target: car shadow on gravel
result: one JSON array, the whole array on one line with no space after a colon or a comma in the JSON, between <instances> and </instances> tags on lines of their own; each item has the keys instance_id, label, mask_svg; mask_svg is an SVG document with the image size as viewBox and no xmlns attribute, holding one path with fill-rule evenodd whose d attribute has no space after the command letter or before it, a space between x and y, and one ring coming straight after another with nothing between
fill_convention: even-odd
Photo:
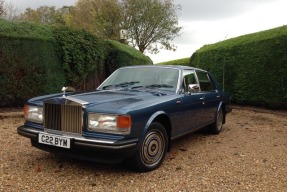
<instances>
[{"instance_id":1,"label":"car shadow on gravel","mask_svg":"<svg viewBox=\"0 0 287 192\"><path fill-rule=\"evenodd\" d=\"M43 154L39 157L39 155L36 159L35 157L31 157L30 162L38 162L33 164L35 164L35 169L37 169L37 166L41 166L40 167L41 171L45 171L49 172L60 173L64 170L67 174L67 171L71 172L68 174L76 175L79 173L85 175L93 173L101 174L102 173L129 173L129 174L133 172L127 165L128 164L124 162L118 163L103 163L85 160L82 160L56 154L45 152L39 151ZM41 168L42 164L43 168Z\"/></svg>"},{"instance_id":2,"label":"car shadow on gravel","mask_svg":"<svg viewBox=\"0 0 287 192\"><path fill-rule=\"evenodd\" d=\"M79 173L86 175L92 173L102 174L103 173L107 173L130 174L139 174L130 167L129 159L120 163L102 163L84 160L81 160L57 154L54 154L38 150L39 149L32 149L37 151L37 155L29 156L26 162L28 164L21 166L28 167L33 167L36 172L59 174L63 171L65 171L65 173L69 172L69 174L75 175ZM167 155L164 161L168 161L174 158L180 152L184 152L188 150L188 146L189 144L193 145L198 142L202 142L211 136L206 130L202 130L186 135L171 142L171 151L167 153Z\"/></svg>"},{"instance_id":3,"label":"car shadow on gravel","mask_svg":"<svg viewBox=\"0 0 287 192\"><path fill-rule=\"evenodd\" d=\"M196 142L200 141L205 140L209 137L212 137L217 136L209 133L208 126L197 131L187 134L176 139L171 142L171 150L175 150L179 148L178 147L183 145L187 142ZM225 131L224 129L221 131Z\"/></svg>"},{"instance_id":4,"label":"car shadow on gravel","mask_svg":"<svg viewBox=\"0 0 287 192\"><path fill-rule=\"evenodd\" d=\"M81 169L84 171L97 171L95 172L103 171L112 172L110 171L122 172L129 171L124 167L123 163L106 163L96 162L84 160L76 159L64 156L53 154L53 155L55 159L56 163L62 166L72 166L78 168L76 169Z\"/></svg>"}]
</instances>

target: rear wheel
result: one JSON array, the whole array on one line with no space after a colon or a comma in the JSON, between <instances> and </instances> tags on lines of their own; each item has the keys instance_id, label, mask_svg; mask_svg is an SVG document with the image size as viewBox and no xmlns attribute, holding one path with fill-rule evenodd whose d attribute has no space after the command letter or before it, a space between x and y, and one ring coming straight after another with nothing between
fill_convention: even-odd
<instances>
[{"instance_id":1,"label":"rear wheel","mask_svg":"<svg viewBox=\"0 0 287 192\"><path fill-rule=\"evenodd\" d=\"M222 108L220 108L216 115L216 121L212 124L211 124L209 129L212 134L219 134L221 132L223 125L224 118L224 114Z\"/></svg>"},{"instance_id":2,"label":"rear wheel","mask_svg":"<svg viewBox=\"0 0 287 192\"><path fill-rule=\"evenodd\" d=\"M167 134L165 128L159 123L155 122L150 125L150 126L147 132L142 140L140 144L140 146L133 160L134 167L137 171L142 172L152 171L160 166L167 152L168 140Z\"/></svg>"}]
</instances>

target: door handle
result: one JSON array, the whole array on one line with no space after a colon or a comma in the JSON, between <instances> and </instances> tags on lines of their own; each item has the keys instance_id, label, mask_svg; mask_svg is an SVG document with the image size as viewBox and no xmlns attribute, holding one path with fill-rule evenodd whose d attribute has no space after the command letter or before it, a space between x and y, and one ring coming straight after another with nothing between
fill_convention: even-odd
<instances>
[{"instance_id":1,"label":"door handle","mask_svg":"<svg viewBox=\"0 0 287 192\"><path fill-rule=\"evenodd\" d=\"M205 98L206 97L202 97L201 96L200 101L202 101L202 104L205 105L205 100L204 102Z\"/></svg>"}]
</instances>

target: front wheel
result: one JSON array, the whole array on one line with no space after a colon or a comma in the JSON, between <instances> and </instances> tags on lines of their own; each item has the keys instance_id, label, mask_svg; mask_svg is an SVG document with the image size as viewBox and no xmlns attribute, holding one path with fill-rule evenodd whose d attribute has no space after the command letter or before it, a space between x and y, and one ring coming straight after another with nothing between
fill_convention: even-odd
<instances>
[{"instance_id":1,"label":"front wheel","mask_svg":"<svg viewBox=\"0 0 287 192\"><path fill-rule=\"evenodd\" d=\"M212 134L219 134L221 131L223 126L224 118L224 114L222 108L220 108L216 115L216 121L214 123L210 125L209 129Z\"/></svg>"},{"instance_id":2,"label":"front wheel","mask_svg":"<svg viewBox=\"0 0 287 192\"><path fill-rule=\"evenodd\" d=\"M147 132L141 142L138 150L136 154L132 160L133 160L134 167L137 171L142 172L152 171L160 166L167 152L168 140L167 134L165 128L159 123L155 122L150 125L150 126Z\"/></svg>"}]
</instances>

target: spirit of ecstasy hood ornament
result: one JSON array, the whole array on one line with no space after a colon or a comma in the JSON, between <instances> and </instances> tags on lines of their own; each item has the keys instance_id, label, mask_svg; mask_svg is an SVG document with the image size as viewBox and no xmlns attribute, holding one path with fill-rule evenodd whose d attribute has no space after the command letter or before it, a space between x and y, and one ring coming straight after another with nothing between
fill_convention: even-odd
<instances>
[{"instance_id":1,"label":"spirit of ecstasy hood ornament","mask_svg":"<svg viewBox=\"0 0 287 192\"><path fill-rule=\"evenodd\" d=\"M69 88L67 87L63 87L61 91L63 92L63 96L61 97L67 97L65 96L66 90Z\"/></svg>"}]
</instances>

